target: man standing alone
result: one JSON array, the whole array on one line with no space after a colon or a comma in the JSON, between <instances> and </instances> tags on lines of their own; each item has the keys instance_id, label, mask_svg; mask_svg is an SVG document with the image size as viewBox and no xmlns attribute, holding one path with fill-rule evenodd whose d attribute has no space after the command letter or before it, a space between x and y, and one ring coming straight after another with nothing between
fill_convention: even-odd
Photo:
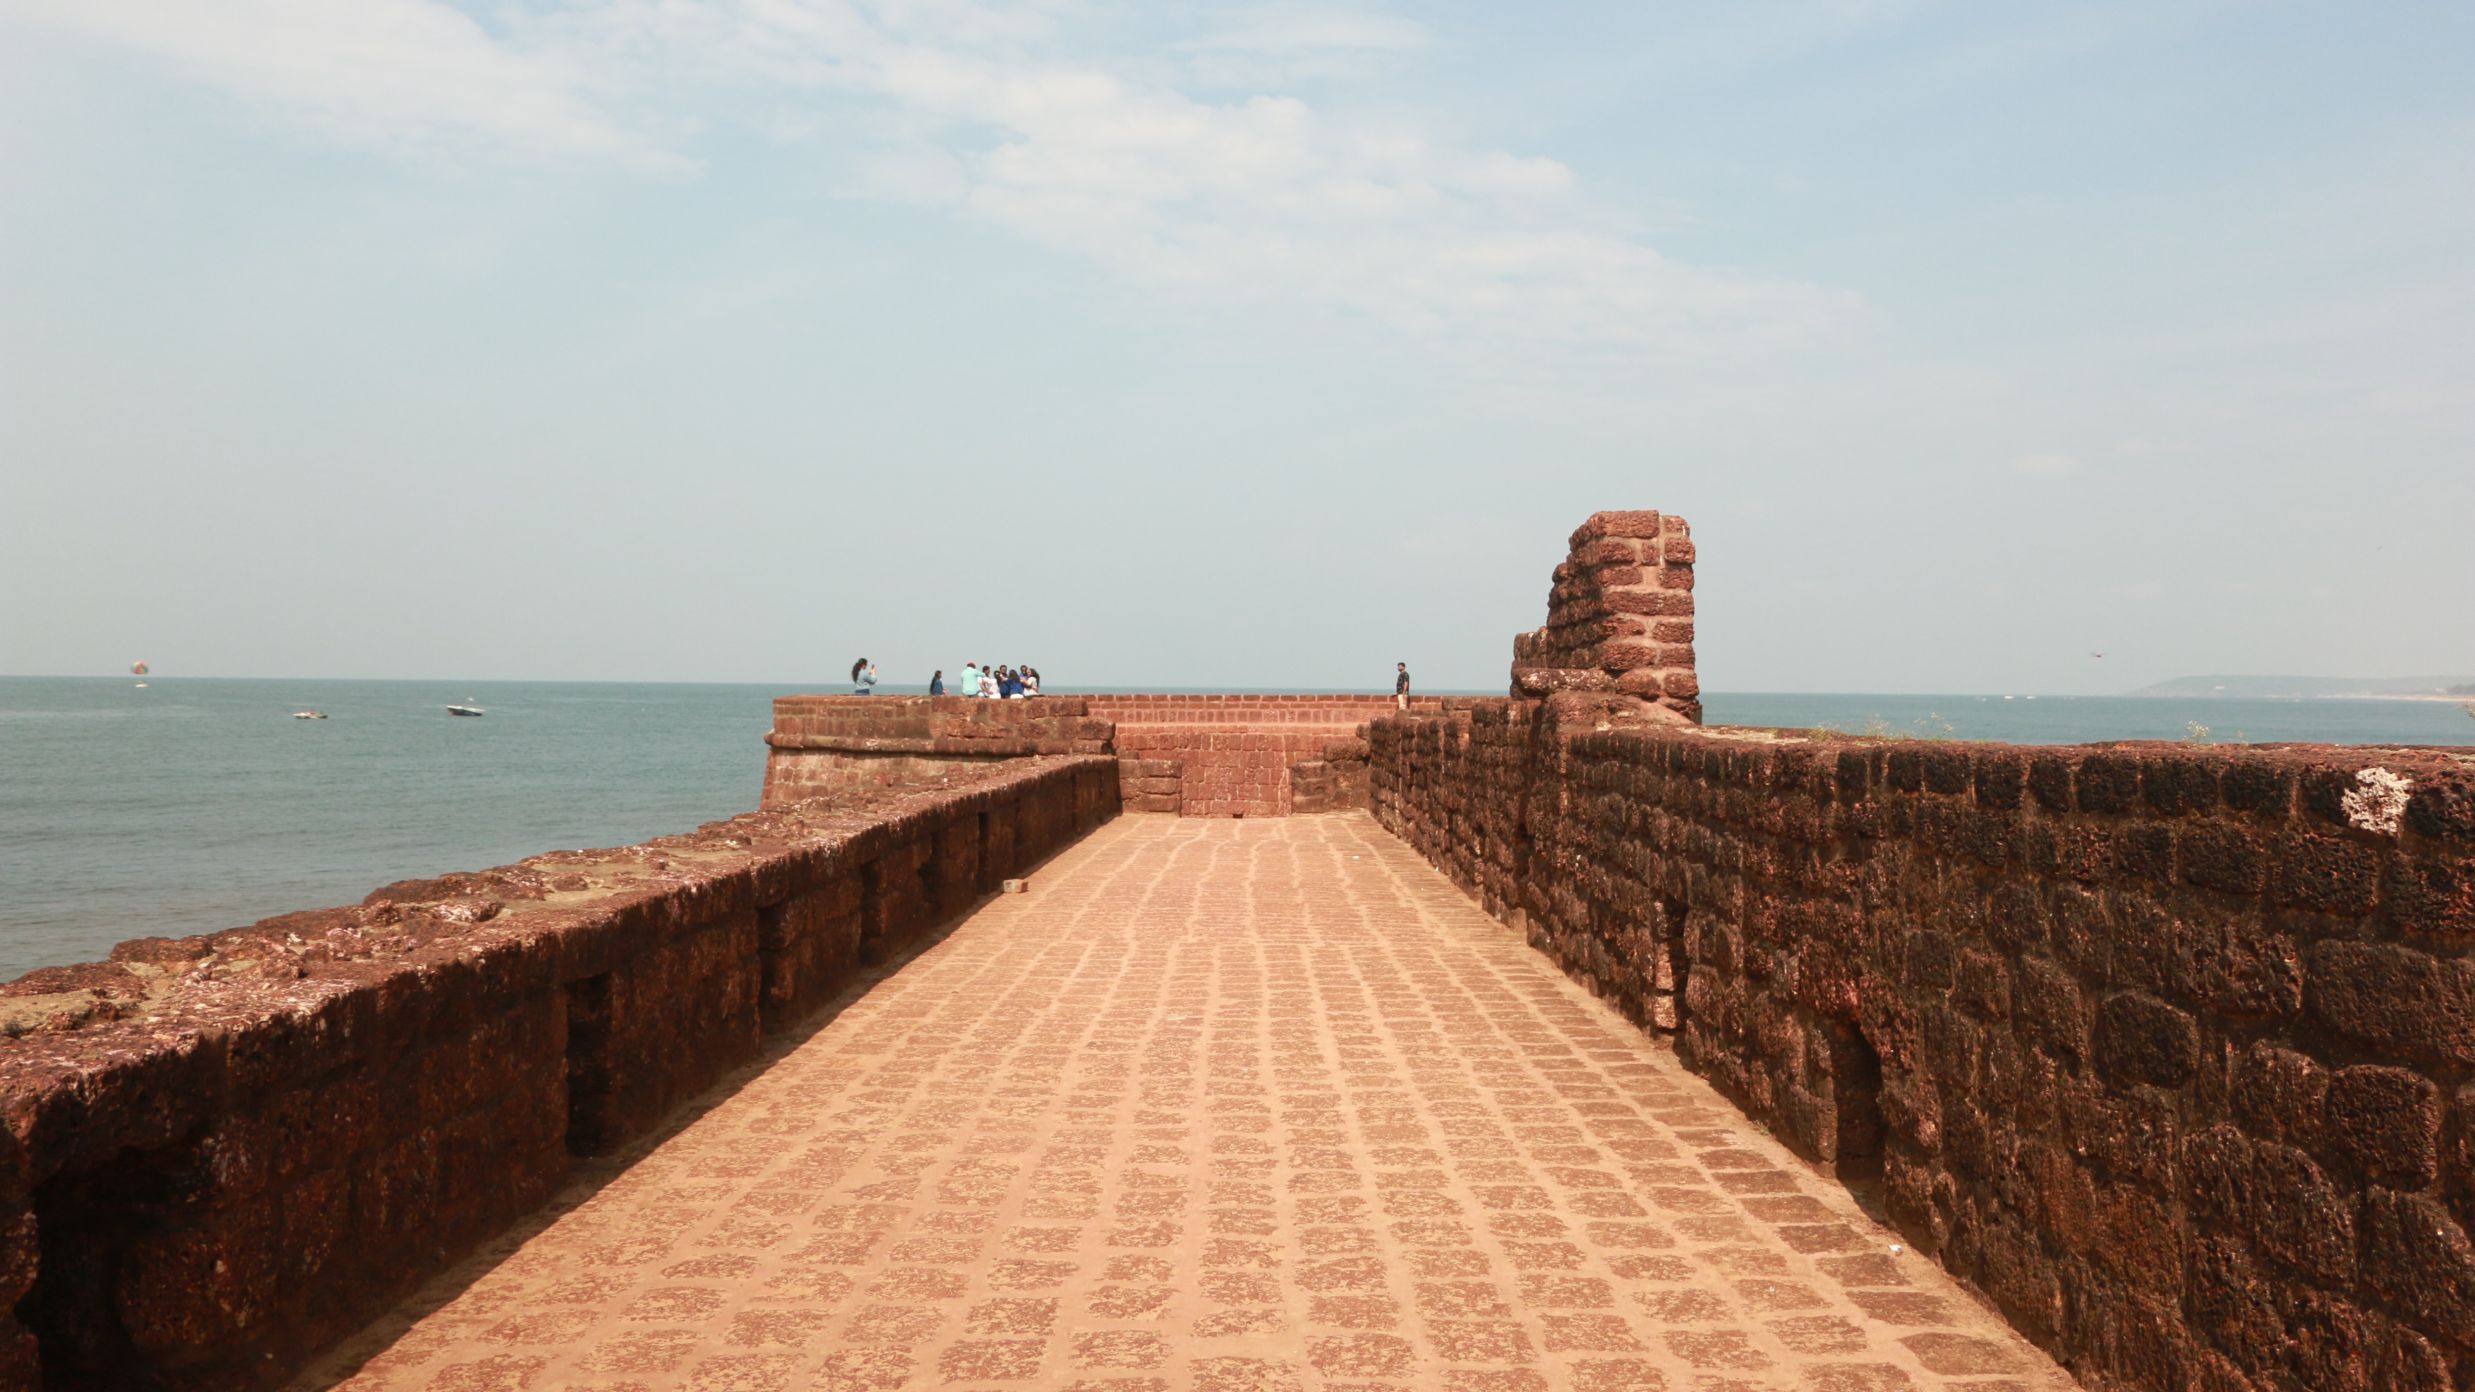
<instances>
[{"instance_id":1,"label":"man standing alone","mask_svg":"<svg viewBox=\"0 0 2475 1392\"><path fill-rule=\"evenodd\" d=\"M1398 662L1396 666L1396 679L1395 684L1396 708L1403 711L1408 709L1411 678L1407 671L1405 662Z\"/></svg>"}]
</instances>

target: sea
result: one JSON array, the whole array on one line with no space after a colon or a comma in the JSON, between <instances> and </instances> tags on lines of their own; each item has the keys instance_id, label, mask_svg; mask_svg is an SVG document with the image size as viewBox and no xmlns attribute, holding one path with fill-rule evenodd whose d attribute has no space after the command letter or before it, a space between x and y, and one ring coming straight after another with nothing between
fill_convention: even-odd
<instances>
[{"instance_id":1,"label":"sea","mask_svg":"<svg viewBox=\"0 0 2475 1392\"><path fill-rule=\"evenodd\" d=\"M382 883L492 866L553 849L619 846L753 809L759 799L771 699L791 687L752 685L196 679L160 676L145 679L0 677L0 981L37 967L98 959L125 938L213 932L284 912L355 902ZM2396 700L2225 700L2028 696L1713 693L1705 696L1706 719L1717 723L2031 743L2148 739L2394 745L2475 745L2475 720L2455 703ZM450 703L483 707L483 718L451 717ZM303 709L324 711L326 720L293 719Z\"/></svg>"}]
</instances>

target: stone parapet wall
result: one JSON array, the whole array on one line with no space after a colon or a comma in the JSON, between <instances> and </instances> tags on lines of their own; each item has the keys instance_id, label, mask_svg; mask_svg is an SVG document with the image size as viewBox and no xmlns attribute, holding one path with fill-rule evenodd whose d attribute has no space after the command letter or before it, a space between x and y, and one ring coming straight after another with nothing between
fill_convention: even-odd
<instances>
[{"instance_id":1,"label":"stone parapet wall","mask_svg":"<svg viewBox=\"0 0 2475 1392\"><path fill-rule=\"evenodd\" d=\"M1370 747L1361 728L1350 736L1326 741L1315 757L1295 764L1291 769L1292 813L1301 815L1345 811L1363 811L1371 809L1371 784Z\"/></svg>"},{"instance_id":2,"label":"stone parapet wall","mask_svg":"<svg viewBox=\"0 0 2475 1392\"><path fill-rule=\"evenodd\" d=\"M1096 754L1108 751L1109 722L1092 716L1083 698L1059 697L1019 700L942 697L795 695L775 700L761 806L770 807L840 790L888 786L938 776L945 772L1030 755Z\"/></svg>"},{"instance_id":3,"label":"stone parapet wall","mask_svg":"<svg viewBox=\"0 0 2475 1392\"><path fill-rule=\"evenodd\" d=\"M1086 699L1093 714L1114 722L1112 745L1125 765L1120 785L1128 789L1128 810L1175 811L1185 816L1274 817L1366 806L1365 782L1361 736L1367 720L1399 710L1390 696L1276 695L1185 695L1092 696ZM1410 703L1414 711L1440 712L1443 700L1419 696ZM1302 770L1305 805L1299 805Z\"/></svg>"},{"instance_id":4,"label":"stone parapet wall","mask_svg":"<svg viewBox=\"0 0 2475 1392\"><path fill-rule=\"evenodd\" d=\"M931 779L1022 754L1114 753L1120 761L1123 810L1198 816L1286 816L1298 809L1295 789L1303 768L1306 811L1354 810L1368 805L1362 733L1368 719L1398 711L1391 696L1227 694L1139 694L998 699L809 695L779 698L768 746L764 806L835 791ZM1444 706L1437 697L1413 698L1411 710L1433 712Z\"/></svg>"},{"instance_id":5,"label":"stone parapet wall","mask_svg":"<svg viewBox=\"0 0 2475 1392\"><path fill-rule=\"evenodd\" d=\"M1091 714L1119 725L1240 726L1259 728L1305 725L1346 730L1383 715L1397 713L1395 698L1387 695L1174 694L1139 695L1095 695L1082 698ZM1412 697L1412 710L1435 711L1443 706L1440 697Z\"/></svg>"},{"instance_id":6,"label":"stone parapet wall","mask_svg":"<svg viewBox=\"0 0 2475 1392\"><path fill-rule=\"evenodd\" d=\"M1317 757L1331 736L1320 730L1269 731L1205 726L1120 726L1113 743L1122 762L1176 766L1176 811L1183 816L1278 817L1291 813L1291 769L1301 761ZM1146 780L1146 787L1158 787L1157 780Z\"/></svg>"},{"instance_id":7,"label":"stone parapet wall","mask_svg":"<svg viewBox=\"0 0 2475 1392\"><path fill-rule=\"evenodd\" d=\"M1897 1226L2097 1388L2442 1389L2475 1385L2475 764L2443 751L2146 745L2060 748L1803 738L1760 732L1615 727L1569 704L1493 700L1371 726L1375 815L1556 960L1647 1027L1674 1033L1681 1056L1799 1151L1880 1196Z\"/></svg>"},{"instance_id":8,"label":"stone parapet wall","mask_svg":"<svg viewBox=\"0 0 2475 1392\"><path fill-rule=\"evenodd\" d=\"M191 1389L262 1388L548 1197L576 1155L602 1152L653 1130L674 1107L757 1055L764 1032L791 1027L925 931L1119 811L1115 759L1049 757L981 769L946 786L848 794L779 807L622 850L549 854L496 870L386 887L358 906L293 915L211 937L124 943L107 963L38 971L0 989L0 1292L17 1317L0 1330L0 1389Z\"/></svg>"}]
</instances>

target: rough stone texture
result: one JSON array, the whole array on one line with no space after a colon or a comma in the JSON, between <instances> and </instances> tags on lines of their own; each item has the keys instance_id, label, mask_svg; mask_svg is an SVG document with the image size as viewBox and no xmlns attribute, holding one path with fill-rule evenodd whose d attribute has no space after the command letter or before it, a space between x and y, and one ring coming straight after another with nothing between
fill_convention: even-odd
<instances>
[{"instance_id":1,"label":"rough stone texture","mask_svg":"<svg viewBox=\"0 0 2475 1392\"><path fill-rule=\"evenodd\" d=\"M1364 722L1396 708L1390 696L1188 694L1051 697L1015 701L914 697L795 696L777 699L769 744L765 805L835 790L907 781L982 768L991 761L1035 753L1114 753L1120 761L1123 810L1199 816L1285 816L1295 811L1302 768L1307 812L1364 809L1369 801ZM1417 698L1413 710L1441 709L1435 698Z\"/></svg>"},{"instance_id":2,"label":"rough stone texture","mask_svg":"<svg viewBox=\"0 0 2475 1392\"><path fill-rule=\"evenodd\" d=\"M1568 557L1554 572L1545 626L1515 639L1512 694L1518 698L1591 693L1614 705L1638 705L1679 723L1699 723L1701 710L1694 652L1694 548L1685 519L1652 511L1597 512L1570 536Z\"/></svg>"},{"instance_id":3,"label":"rough stone texture","mask_svg":"<svg viewBox=\"0 0 2475 1392\"><path fill-rule=\"evenodd\" d=\"M771 807L847 788L895 785L1025 755L1098 754L1108 752L1109 723L1091 718L1083 698L1061 696L1024 700L936 697L792 695L775 699L761 807Z\"/></svg>"},{"instance_id":4,"label":"rough stone texture","mask_svg":"<svg viewBox=\"0 0 2475 1392\"><path fill-rule=\"evenodd\" d=\"M635 1167L598 1166L524 1239L435 1291L351 1380L356 1387L621 1389L1041 1385L1093 1392L2038 1387L2057 1376L1650 1048L1569 994L1412 857L1421 853L1790 1146L1878 1200L1911 1240L2101 1388L2475 1388L2475 765L2438 751L1966 746L1692 729L1691 544L1676 518L1611 512L1577 532L1544 628L1519 642L1516 701L1306 697L788 698L777 707L765 812L650 844L386 887L359 907L294 915L205 939L124 943L110 962L31 973L0 993L0 1388L216 1389L264 1384L396 1290L506 1227L591 1157L712 1106ZM1124 809L1257 818L1366 805L1400 842L1347 815L1253 827L1122 821L757 1076L739 1071L765 1044L1011 872Z\"/></svg>"},{"instance_id":5,"label":"rough stone texture","mask_svg":"<svg viewBox=\"0 0 2475 1392\"><path fill-rule=\"evenodd\" d=\"M1961 1389L2035 1392L2069 1385L2056 1367L1674 1063L1674 1057L1585 996L1361 815L1269 822L1122 818L1044 868L1036 894L998 899L816 1031L718 1089L693 1119L624 1166L587 1170L536 1230L512 1237L343 1348L303 1386L386 1392L438 1389L1085 1389L1089 1392L1523 1392L1527 1389Z\"/></svg>"},{"instance_id":6,"label":"rough stone texture","mask_svg":"<svg viewBox=\"0 0 2475 1392\"><path fill-rule=\"evenodd\" d=\"M1796 1150L1880 1195L1901 1230L2094 1384L2146 1388L2468 1388L2475 1378L2475 987L2475 763L2445 751L2132 745L2044 749L1625 726L1571 693L1541 701L1450 702L1444 714L1378 720L1372 727L1375 815L1629 1018L1674 1036L1680 1057ZM2403 808L2361 794L2391 780L2410 784Z\"/></svg>"},{"instance_id":7,"label":"rough stone texture","mask_svg":"<svg viewBox=\"0 0 2475 1392\"><path fill-rule=\"evenodd\" d=\"M1365 725L1360 725L1350 737L1325 741L1317 757L1298 762L1291 769L1291 811L1295 816L1341 811L1365 811L1371 807L1371 770Z\"/></svg>"},{"instance_id":8,"label":"rough stone texture","mask_svg":"<svg viewBox=\"0 0 2475 1392\"><path fill-rule=\"evenodd\" d=\"M621 1145L760 1050L762 1034L808 1014L851 981L860 962L885 957L1023 867L1118 812L1114 760L1029 759L958 783L798 803L618 851L558 853L487 872L385 887L360 906L289 916L209 938L124 943L110 963L32 973L0 990L0 1290L19 1321L0 1330L0 1388L214 1389L265 1386L417 1281L539 1206L581 1155Z\"/></svg>"},{"instance_id":9,"label":"rough stone texture","mask_svg":"<svg viewBox=\"0 0 2475 1392\"><path fill-rule=\"evenodd\" d=\"M1184 816L1272 817L1366 807L1364 722L1396 709L1390 696L1175 695L1086 697L1093 715L1114 723L1113 747L1122 759L1175 769L1169 776L1145 775L1141 805L1130 792L1128 810L1175 810ZM1436 698L1415 698L1412 709L1431 711L1442 708ZM1305 807L1298 806L1302 769Z\"/></svg>"}]
</instances>

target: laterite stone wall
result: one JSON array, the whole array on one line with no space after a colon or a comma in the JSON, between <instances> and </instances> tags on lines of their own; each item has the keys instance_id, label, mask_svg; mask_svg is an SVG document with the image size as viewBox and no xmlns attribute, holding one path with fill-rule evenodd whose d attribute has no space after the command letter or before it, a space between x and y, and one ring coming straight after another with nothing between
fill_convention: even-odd
<instances>
[{"instance_id":1,"label":"laterite stone wall","mask_svg":"<svg viewBox=\"0 0 2475 1392\"><path fill-rule=\"evenodd\" d=\"M296 914L212 937L127 942L105 963L40 971L0 987L11 1034L0 1046L0 1289L16 1319L0 1322L0 1389L194 1392L265 1387L548 1198L576 1155L601 1153L652 1131L673 1108L758 1054L764 1033L791 1027L913 939L1120 810L1116 760L1068 755L983 767L936 787L849 793L781 806L630 848L546 855L492 871L389 886L350 908Z\"/></svg>"},{"instance_id":2,"label":"laterite stone wall","mask_svg":"<svg viewBox=\"0 0 2475 1392\"><path fill-rule=\"evenodd\" d=\"M1368 800L1364 722L1397 709L1391 696L1173 694L1158 695L1050 696L1019 700L914 697L806 695L778 698L768 746L765 806L826 792L941 777L1027 754L1112 753L1120 760L1123 810L1234 817L1364 809ZM1438 710L1435 698L1416 698L1412 709Z\"/></svg>"},{"instance_id":3,"label":"laterite stone wall","mask_svg":"<svg viewBox=\"0 0 2475 1392\"><path fill-rule=\"evenodd\" d=\"M2066 748L1872 741L1661 727L1609 728L1602 714L1560 699L1459 702L1440 715L1380 719L1371 726L1374 814L1577 977L1651 1029L1673 1032L1680 1056L1801 1153L1880 1195L1896 1225L2096 1388L2446 1390L2475 1386L2475 770L2465 756L2441 751L2133 745Z\"/></svg>"},{"instance_id":4,"label":"laterite stone wall","mask_svg":"<svg viewBox=\"0 0 2475 1392\"><path fill-rule=\"evenodd\" d=\"M1125 765L1121 777L1131 811L1173 811L1185 816L1268 817L1365 807L1366 793L1362 732L1367 720L1397 710L1393 697L1310 695L1140 695L1086 697L1093 715L1113 722L1112 747ZM1413 709L1440 710L1436 698L1414 698Z\"/></svg>"},{"instance_id":5,"label":"laterite stone wall","mask_svg":"<svg viewBox=\"0 0 2475 1392\"><path fill-rule=\"evenodd\" d=\"M768 751L761 807L773 807L827 793L916 782L957 772L972 773L1000 761L1031 755L1097 754L1108 751L1109 723L1090 716L1083 698L1062 696L1023 700L935 697L793 695L775 699L773 727L764 738Z\"/></svg>"},{"instance_id":6,"label":"laterite stone wall","mask_svg":"<svg viewBox=\"0 0 2475 1392\"><path fill-rule=\"evenodd\" d=\"M1567 558L1554 572L1545 625L1515 638L1512 695L1540 697L1569 692L1614 693L1667 723L1699 724L1701 712L1695 657L1695 546L1684 518L1652 511L1608 511L1594 514L1569 537Z\"/></svg>"}]
</instances>

